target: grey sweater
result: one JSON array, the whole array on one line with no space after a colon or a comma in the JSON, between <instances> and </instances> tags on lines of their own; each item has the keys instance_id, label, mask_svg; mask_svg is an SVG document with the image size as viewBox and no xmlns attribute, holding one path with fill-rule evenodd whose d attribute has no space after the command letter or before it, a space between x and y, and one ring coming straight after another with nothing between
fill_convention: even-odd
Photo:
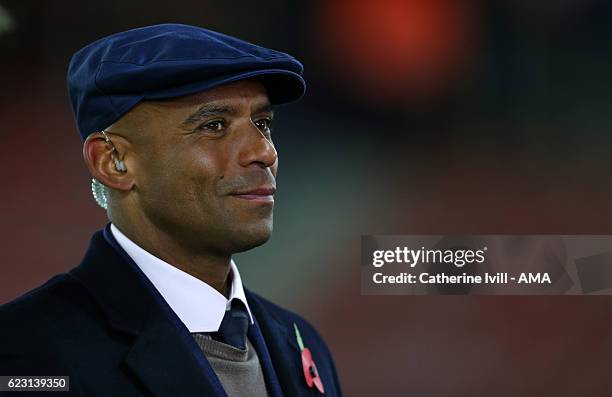
<instances>
[{"instance_id":1,"label":"grey sweater","mask_svg":"<svg viewBox=\"0 0 612 397\"><path fill-rule=\"evenodd\" d=\"M261 365L257 353L247 337L246 345L246 349L242 350L215 340L211 338L208 334L200 333L194 333L193 336L196 342L203 352L216 374L229 397L269 397L266 387Z\"/></svg>"}]
</instances>

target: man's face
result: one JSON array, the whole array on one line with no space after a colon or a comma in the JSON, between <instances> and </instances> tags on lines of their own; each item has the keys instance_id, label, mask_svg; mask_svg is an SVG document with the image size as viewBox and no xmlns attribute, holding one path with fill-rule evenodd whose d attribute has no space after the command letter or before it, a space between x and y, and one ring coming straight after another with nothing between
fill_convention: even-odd
<instances>
[{"instance_id":1,"label":"man's face","mask_svg":"<svg viewBox=\"0 0 612 397\"><path fill-rule=\"evenodd\" d=\"M145 102L134 110L143 113L146 127L136 133L137 137L133 142L136 169L132 170L135 179L134 198L130 205L137 206L146 219L181 244L192 249L221 254L240 252L262 244L269 239L272 229L277 154L271 140L270 131L272 112L266 92L262 84L253 80L243 80L194 95L164 102Z\"/></svg>"}]
</instances>

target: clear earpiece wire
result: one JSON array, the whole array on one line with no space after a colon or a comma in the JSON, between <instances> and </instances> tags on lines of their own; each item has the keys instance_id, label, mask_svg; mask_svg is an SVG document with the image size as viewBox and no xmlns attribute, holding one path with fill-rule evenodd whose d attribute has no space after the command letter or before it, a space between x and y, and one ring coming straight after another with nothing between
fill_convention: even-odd
<instances>
[{"instance_id":1,"label":"clear earpiece wire","mask_svg":"<svg viewBox=\"0 0 612 397\"><path fill-rule=\"evenodd\" d=\"M99 206L105 210L107 210L108 201L106 196L105 189L104 185L95 179L92 179L91 190L92 190L92 194L96 202Z\"/></svg>"}]
</instances>

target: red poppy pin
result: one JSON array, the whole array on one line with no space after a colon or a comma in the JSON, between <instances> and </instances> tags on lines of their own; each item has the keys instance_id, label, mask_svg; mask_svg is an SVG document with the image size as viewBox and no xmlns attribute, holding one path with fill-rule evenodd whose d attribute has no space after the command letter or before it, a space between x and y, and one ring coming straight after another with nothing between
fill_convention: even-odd
<instances>
[{"instance_id":1,"label":"red poppy pin","mask_svg":"<svg viewBox=\"0 0 612 397\"><path fill-rule=\"evenodd\" d=\"M324 394L324 387L322 381L320 377L315 363L312 357L311 351L306 347L304 345L298 327L294 322L294 326L296 337L297 342L301 351L301 358L303 369L304 374L306 382L309 388L315 386L321 394Z\"/></svg>"}]
</instances>

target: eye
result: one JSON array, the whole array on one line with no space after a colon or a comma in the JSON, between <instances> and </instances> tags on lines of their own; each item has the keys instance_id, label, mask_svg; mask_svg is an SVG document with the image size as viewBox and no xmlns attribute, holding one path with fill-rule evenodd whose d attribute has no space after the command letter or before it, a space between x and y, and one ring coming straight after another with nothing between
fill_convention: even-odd
<instances>
[{"instance_id":1,"label":"eye","mask_svg":"<svg viewBox=\"0 0 612 397\"><path fill-rule=\"evenodd\" d=\"M214 120L205 123L197 127L199 128L196 129L216 132L220 132L224 130L225 128L225 122L222 120Z\"/></svg>"},{"instance_id":2,"label":"eye","mask_svg":"<svg viewBox=\"0 0 612 397\"><path fill-rule=\"evenodd\" d=\"M258 129L267 135L270 135L271 131L271 129L272 119L267 117L268 118L265 118L259 119L254 122Z\"/></svg>"}]
</instances>

